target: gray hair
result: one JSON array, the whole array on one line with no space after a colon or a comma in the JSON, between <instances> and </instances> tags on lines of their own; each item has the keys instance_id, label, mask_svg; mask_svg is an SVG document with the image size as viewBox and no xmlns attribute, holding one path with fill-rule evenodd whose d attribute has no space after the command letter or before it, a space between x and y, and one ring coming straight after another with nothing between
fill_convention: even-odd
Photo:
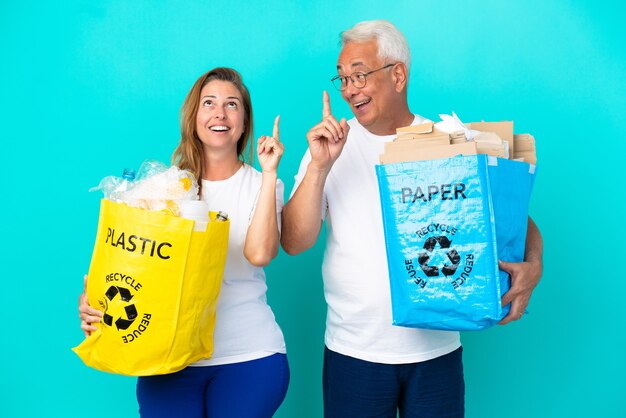
<instances>
[{"instance_id":1,"label":"gray hair","mask_svg":"<svg viewBox=\"0 0 626 418\"><path fill-rule=\"evenodd\" d=\"M373 39L377 41L379 59L388 60L405 63L408 72L410 68L411 60L409 47L406 39L402 33L390 22L385 20L372 20L358 23L351 28L341 33L341 46L344 47L347 43L354 42L360 43L369 41Z\"/></svg>"}]
</instances>

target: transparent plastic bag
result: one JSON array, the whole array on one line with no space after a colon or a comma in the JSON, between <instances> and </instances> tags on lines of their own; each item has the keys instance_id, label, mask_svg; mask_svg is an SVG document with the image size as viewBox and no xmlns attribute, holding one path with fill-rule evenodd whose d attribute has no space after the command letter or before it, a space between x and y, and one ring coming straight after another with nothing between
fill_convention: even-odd
<instances>
[{"instance_id":1,"label":"transparent plastic bag","mask_svg":"<svg viewBox=\"0 0 626 418\"><path fill-rule=\"evenodd\" d=\"M180 201L198 200L199 190L198 183L193 174L186 170L182 170L176 166L169 167L164 163L153 160L146 160L140 167L135 178L108 176L102 179L99 185L89 190L102 190L106 199L127 204L133 207L137 207L152 211L165 211L176 216L180 216Z\"/></svg>"},{"instance_id":2,"label":"transparent plastic bag","mask_svg":"<svg viewBox=\"0 0 626 418\"><path fill-rule=\"evenodd\" d=\"M106 177L101 180L98 186L89 189L90 192L98 190L102 190L105 198L112 201L121 202L121 194L133 187L135 178L135 171L129 168L125 168L121 177L111 176Z\"/></svg>"}]
</instances>

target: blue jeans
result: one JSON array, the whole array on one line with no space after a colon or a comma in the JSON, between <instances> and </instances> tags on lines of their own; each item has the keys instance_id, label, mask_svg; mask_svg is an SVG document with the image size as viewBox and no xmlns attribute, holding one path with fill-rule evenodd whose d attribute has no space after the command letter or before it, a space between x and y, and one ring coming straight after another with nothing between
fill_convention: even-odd
<instances>
[{"instance_id":1,"label":"blue jeans","mask_svg":"<svg viewBox=\"0 0 626 418\"><path fill-rule=\"evenodd\" d=\"M423 362L404 364L383 364L364 361L337 353L326 348L324 356L323 382L324 404L324 418L396 418L398 410L401 418L458 418L464 416L464 385L462 359L462 348L440 357Z\"/></svg>"},{"instance_id":2,"label":"blue jeans","mask_svg":"<svg viewBox=\"0 0 626 418\"><path fill-rule=\"evenodd\" d=\"M165 375L139 377L137 384L137 396L141 418L170 418L174 417L197 418L271 418L285 398L289 381L289 370L286 354L275 354L270 356L245 362L224 365L195 367L188 367L176 373Z\"/></svg>"}]
</instances>

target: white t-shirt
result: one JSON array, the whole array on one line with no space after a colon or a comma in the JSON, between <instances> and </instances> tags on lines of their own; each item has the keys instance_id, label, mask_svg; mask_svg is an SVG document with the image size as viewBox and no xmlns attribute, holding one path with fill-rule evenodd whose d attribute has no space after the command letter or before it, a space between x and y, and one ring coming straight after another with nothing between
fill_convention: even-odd
<instances>
[{"instance_id":1,"label":"white t-shirt","mask_svg":"<svg viewBox=\"0 0 626 418\"><path fill-rule=\"evenodd\" d=\"M191 366L204 366L236 363L261 358L277 353L286 353L286 349L283 334L266 299L266 277L262 268L251 265L244 256L243 250L248 227L252 219L261 188L262 174L251 166L244 164L231 178L221 181L212 181L202 180L202 199L206 201L211 211L224 211L229 215L230 223L228 250L223 280L217 306L214 339L214 352L212 358L194 363ZM276 191L276 205L278 225L284 201L283 196L284 186L281 180L277 180Z\"/></svg>"},{"instance_id":2,"label":"white t-shirt","mask_svg":"<svg viewBox=\"0 0 626 418\"><path fill-rule=\"evenodd\" d=\"M332 167L325 184L323 196L321 217L326 220L327 242L322 269L325 297L328 306L325 339L326 346L331 350L346 355L368 361L390 364L414 363L435 358L455 350L460 346L459 332L426 330L392 326L390 287L379 194L375 166L384 150L384 143L394 139L396 135L376 136L368 131L354 118L349 121L350 131L342 153ZM294 187L294 192L304 176L311 157L308 150L301 163ZM425 119L416 114L413 124L423 123Z\"/></svg>"}]
</instances>

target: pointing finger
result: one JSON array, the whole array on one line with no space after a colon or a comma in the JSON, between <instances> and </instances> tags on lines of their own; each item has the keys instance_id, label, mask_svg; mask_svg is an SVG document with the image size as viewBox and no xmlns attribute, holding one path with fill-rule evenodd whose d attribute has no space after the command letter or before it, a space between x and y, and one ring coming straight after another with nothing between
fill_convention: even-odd
<instances>
[{"instance_id":1,"label":"pointing finger","mask_svg":"<svg viewBox=\"0 0 626 418\"><path fill-rule=\"evenodd\" d=\"M332 115L331 111L329 95L328 95L327 91L323 91L323 118L325 118Z\"/></svg>"},{"instance_id":2,"label":"pointing finger","mask_svg":"<svg viewBox=\"0 0 626 418\"><path fill-rule=\"evenodd\" d=\"M280 132L279 128L280 116L279 114L275 119L274 123L273 132L273 138L278 139L280 139Z\"/></svg>"}]
</instances>

